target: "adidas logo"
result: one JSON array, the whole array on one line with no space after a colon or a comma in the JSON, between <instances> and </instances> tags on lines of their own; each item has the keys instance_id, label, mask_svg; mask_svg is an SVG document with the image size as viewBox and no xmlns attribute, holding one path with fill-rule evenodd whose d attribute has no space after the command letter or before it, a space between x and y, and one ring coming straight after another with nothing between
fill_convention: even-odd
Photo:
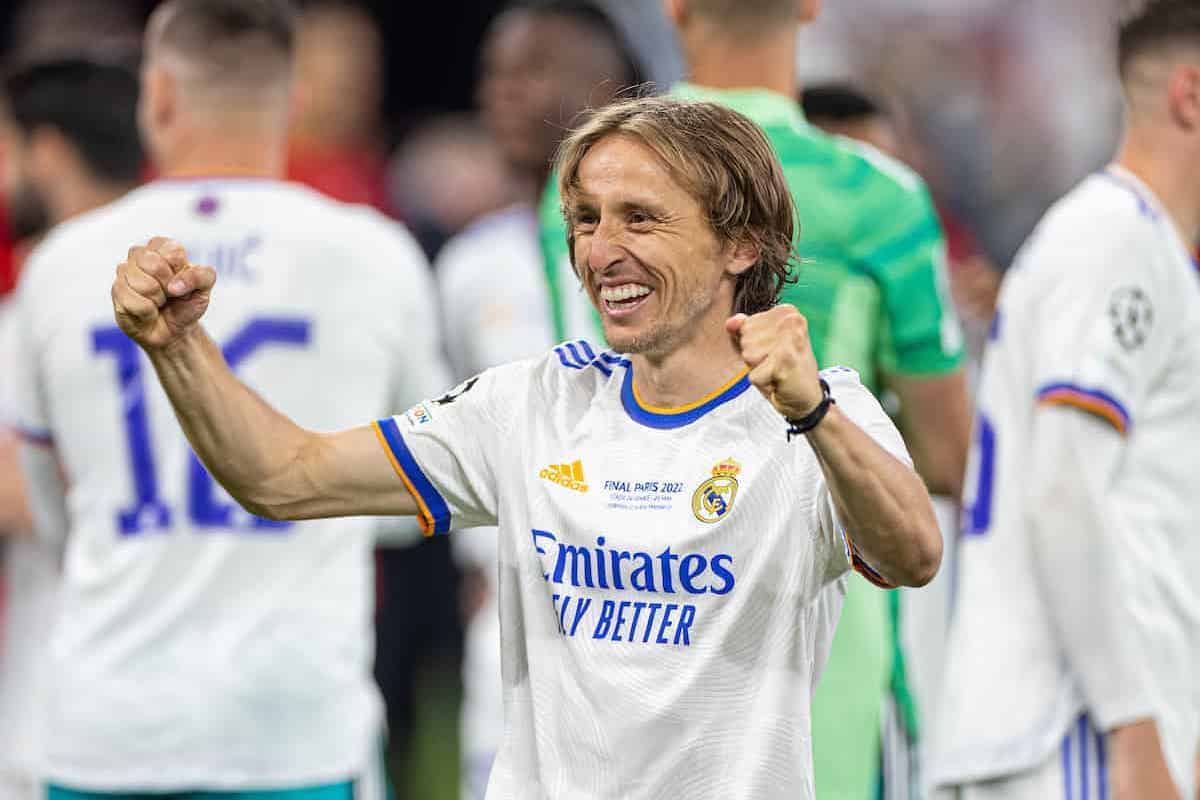
<instances>
[{"instance_id":1,"label":"adidas logo","mask_svg":"<svg viewBox=\"0 0 1200 800\"><path fill-rule=\"evenodd\" d=\"M581 460L577 460L569 464L553 464L539 471L539 478L552 482L571 490L586 493L589 489L584 477Z\"/></svg>"}]
</instances>

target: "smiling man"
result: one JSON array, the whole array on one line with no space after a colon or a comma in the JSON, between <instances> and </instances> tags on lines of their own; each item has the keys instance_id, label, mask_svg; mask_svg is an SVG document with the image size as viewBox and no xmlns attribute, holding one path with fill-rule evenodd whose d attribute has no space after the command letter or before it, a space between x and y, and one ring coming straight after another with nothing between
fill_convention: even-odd
<instances>
[{"instance_id":1,"label":"smiling man","mask_svg":"<svg viewBox=\"0 0 1200 800\"><path fill-rule=\"evenodd\" d=\"M541 358L496 368L401 415L340 433L318 434L294 425L237 381L198 322L209 304L214 271L189 263L182 246L163 238L132 250L112 287L117 320L148 354L195 450L234 497L253 513L288 519L359 514L416 514L431 534L462 526L498 524L506 734L489 784L489 798L812 798L809 701L834 631L846 574L852 564L894 584L923 585L937 569L942 547L927 494L892 423L849 369L818 373L802 316L792 307L775 305L789 268L795 212L780 167L760 129L737 113L710 103L642 98L602 110L566 142L558 160L575 264L615 351L596 353L587 342L570 343Z\"/></svg>"}]
</instances>

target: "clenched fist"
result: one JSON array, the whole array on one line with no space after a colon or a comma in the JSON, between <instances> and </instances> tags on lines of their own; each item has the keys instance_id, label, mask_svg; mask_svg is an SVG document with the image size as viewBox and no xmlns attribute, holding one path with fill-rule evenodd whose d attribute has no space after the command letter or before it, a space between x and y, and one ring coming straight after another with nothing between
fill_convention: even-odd
<instances>
[{"instance_id":1,"label":"clenched fist","mask_svg":"<svg viewBox=\"0 0 1200 800\"><path fill-rule=\"evenodd\" d=\"M738 314L727 320L726 330L732 335L744 361L750 368L748 379L784 417L802 418L814 410L823 399L816 361L808 334L807 321L793 306L781 304L767 311L752 315Z\"/></svg>"},{"instance_id":2,"label":"clenched fist","mask_svg":"<svg viewBox=\"0 0 1200 800\"><path fill-rule=\"evenodd\" d=\"M155 237L145 246L135 246L129 250L126 261L118 265L112 289L112 297L117 324L127 335L148 350L165 348L196 325L208 306L211 290L217 280L213 268L189 264L185 249L176 241L162 237Z\"/></svg>"}]
</instances>

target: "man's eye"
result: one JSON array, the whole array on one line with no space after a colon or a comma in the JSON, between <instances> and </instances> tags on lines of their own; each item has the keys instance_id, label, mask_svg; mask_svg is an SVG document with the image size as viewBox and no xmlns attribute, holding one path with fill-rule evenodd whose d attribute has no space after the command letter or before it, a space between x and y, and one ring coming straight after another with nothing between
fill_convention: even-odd
<instances>
[{"instance_id":1,"label":"man's eye","mask_svg":"<svg viewBox=\"0 0 1200 800\"><path fill-rule=\"evenodd\" d=\"M588 212L582 212L575 215L574 222L576 227L587 228L593 227L598 223L598 219L595 214Z\"/></svg>"}]
</instances>

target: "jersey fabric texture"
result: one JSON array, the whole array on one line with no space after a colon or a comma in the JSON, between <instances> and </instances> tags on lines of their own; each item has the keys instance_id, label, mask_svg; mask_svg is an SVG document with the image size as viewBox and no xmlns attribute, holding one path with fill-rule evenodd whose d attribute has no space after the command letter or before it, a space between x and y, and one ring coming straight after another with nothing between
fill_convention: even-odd
<instances>
[{"instance_id":1,"label":"jersey fabric texture","mask_svg":"<svg viewBox=\"0 0 1200 800\"><path fill-rule=\"evenodd\" d=\"M372 679L372 521L362 518L282 524L253 518L236 507L193 456L147 358L114 324L109 296L113 269L131 244L166 231L185 245L193 262L212 264L220 276L204 324L241 380L303 426L327 430L348 427L383 410L407 407L444 377L428 264L409 235L375 211L339 204L301 186L263 179L161 180L55 230L30 258L19 291L24 340L18 384L20 422L32 435L53 443L67 476L70 524L59 613L52 633L47 673L45 774L52 783L98 791L266 789L344 781L362 774L379 744L382 705Z\"/></svg>"},{"instance_id":2,"label":"jersey fabric texture","mask_svg":"<svg viewBox=\"0 0 1200 800\"><path fill-rule=\"evenodd\" d=\"M1169 767L1183 797L1194 797L1194 760L1200 740L1196 675L1200 674L1200 598L1194 577L1200 567L1200 543L1194 528L1200 516L1200 472L1192 443L1200 440L1200 281L1188 248L1149 189L1128 172L1112 167L1087 179L1049 211L1007 274L984 363L960 548L957 610L952 625L934 777L942 784L961 784L1031 769L1049 757L1080 713L1087 712L1101 731L1150 713L1157 723ZM1121 607L1136 634L1131 655L1145 666L1144 687L1125 684L1102 694L1091 690L1067 659L1062 624L1054 624L1037 576L1034 532L1040 511L1029 503L1035 416L1046 405L1065 405L1096 420L1092 436L1117 437L1120 457L1096 501L1119 535L1119 557L1127 572ZM1088 594L1090 576L1067 563L1048 565L1061 581L1078 581L1078 592ZM1095 536L1095 531L1039 531L1039 535Z\"/></svg>"},{"instance_id":3,"label":"jersey fabric texture","mask_svg":"<svg viewBox=\"0 0 1200 800\"><path fill-rule=\"evenodd\" d=\"M519 204L483 217L445 244L435 264L445 323L445 346L455 373L461 380L495 366L542 354L555 343L552 307L547 298L539 248L536 210L529 204ZM463 648L463 695L460 716L461 758L461 797L465 800L483 800L491 767L503 736L504 727L498 587L498 541L496 528L480 528L458 533L453 540L455 561L485 583L482 603L465 626Z\"/></svg>"},{"instance_id":4,"label":"jersey fabric texture","mask_svg":"<svg viewBox=\"0 0 1200 800\"><path fill-rule=\"evenodd\" d=\"M499 524L500 594L506 730L489 784L489 800L544 798L813 798L809 719L810 698L834 632L851 552L837 525L823 474L806 440L787 442L781 417L741 374L697 403L677 409L647 407L638 397L629 360L578 341L559 346L549 356L489 370L442 397L378 424L379 439L417 502L427 532L444 533L454 526ZM891 421L850 369L824 372L842 411L906 463L904 445Z\"/></svg>"}]
</instances>

